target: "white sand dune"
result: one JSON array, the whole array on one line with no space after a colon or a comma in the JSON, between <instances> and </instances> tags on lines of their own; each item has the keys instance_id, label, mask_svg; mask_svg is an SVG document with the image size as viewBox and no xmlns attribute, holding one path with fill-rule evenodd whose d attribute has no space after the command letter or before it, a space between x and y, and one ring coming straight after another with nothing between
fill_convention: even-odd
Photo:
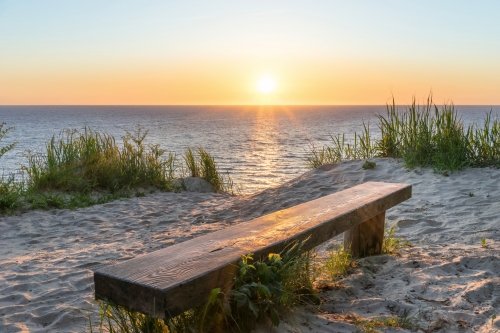
<instances>
[{"instance_id":1,"label":"white sand dune","mask_svg":"<svg viewBox=\"0 0 500 333\"><path fill-rule=\"evenodd\" d=\"M185 192L176 194L158 192L143 198L134 198L76 210L33 211L19 216L1 217L0 225L0 332L89 332L88 316L97 321L93 290L92 269L139 256L194 237L354 186L367 181L405 182L413 184L413 198L386 212L390 223L398 223L397 236L409 241L413 246L402 251L400 256L379 256L363 259L353 273L339 282L338 287L320 293L324 302L319 313L304 313L301 327L307 332L354 332L357 328L349 322L349 313L368 318L384 315L402 314L405 310L417 318L424 329L434 332L493 332L500 328L500 321L491 321L491 314L500 314L500 170L488 168L455 172L446 177L425 169L406 171L401 163L394 160L378 159L376 169L363 171L361 162L347 162L311 171L276 188L271 188L257 194L233 197L221 194ZM488 247L481 247L481 238L486 238ZM381 328L384 332L406 331ZM287 331L288 327L284 325L275 331Z\"/></svg>"}]
</instances>

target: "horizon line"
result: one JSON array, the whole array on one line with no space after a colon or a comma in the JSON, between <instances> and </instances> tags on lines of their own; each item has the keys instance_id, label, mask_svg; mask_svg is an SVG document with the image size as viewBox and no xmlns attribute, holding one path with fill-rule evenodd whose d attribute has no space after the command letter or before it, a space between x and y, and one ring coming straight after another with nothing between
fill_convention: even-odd
<instances>
[{"instance_id":1,"label":"horizon line","mask_svg":"<svg viewBox=\"0 0 500 333\"><path fill-rule=\"evenodd\" d=\"M176 107L203 106L208 107L212 106L225 107L286 107L319 106L359 106L382 106L393 105L386 102L386 104L261 104L191 104L0 104L0 107L33 106L107 106L138 106L163 107L161 106ZM432 104L440 106L444 105L465 106L500 106L500 104L460 104L446 103L440 104L434 103ZM396 106L405 105L411 105L409 104L396 104ZM416 105L426 105L424 103Z\"/></svg>"}]
</instances>

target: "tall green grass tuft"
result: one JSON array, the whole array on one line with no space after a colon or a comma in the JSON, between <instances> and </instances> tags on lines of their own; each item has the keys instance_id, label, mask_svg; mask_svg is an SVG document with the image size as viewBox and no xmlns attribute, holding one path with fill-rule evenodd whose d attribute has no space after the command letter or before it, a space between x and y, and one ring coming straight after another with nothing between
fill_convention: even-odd
<instances>
[{"instance_id":1,"label":"tall green grass tuft","mask_svg":"<svg viewBox=\"0 0 500 333\"><path fill-rule=\"evenodd\" d=\"M407 167L413 168L417 166L432 167L437 171L446 170L457 170L472 164L468 157L468 151L471 147L464 126L453 105L445 105L439 110L437 106L433 104L431 95L424 106L417 105L415 99L405 112L398 112L394 100L392 104L387 106L387 116L379 115L381 137L377 144L377 156L402 158Z\"/></svg>"},{"instance_id":2,"label":"tall green grass tuft","mask_svg":"<svg viewBox=\"0 0 500 333\"><path fill-rule=\"evenodd\" d=\"M64 130L58 136L54 135L46 144L44 152L34 152L28 151L24 153L27 163L21 167L22 180L15 179L14 175L0 176L0 213L7 213L29 209L78 208L106 202L131 195L131 190L135 189L136 196L144 195L143 189L151 187L166 191L177 191L179 186L175 179L184 176L182 170L190 170L190 176L202 177L210 183L214 192L226 192L234 194L234 185L229 175L223 175L219 170L213 157L202 148L195 150L188 149L182 159L178 159L174 153L170 153L156 145L145 144L148 131L139 126L133 131L126 131L120 143L111 135L98 132L86 127L81 130ZM0 157L17 146L16 142L0 148ZM13 127L5 128L3 122L0 126L0 141Z\"/></svg>"},{"instance_id":3,"label":"tall green grass tuft","mask_svg":"<svg viewBox=\"0 0 500 333\"><path fill-rule=\"evenodd\" d=\"M6 123L4 122L0 124L0 140L2 140L6 134L7 135L12 129L13 131L14 127L10 127L4 128L6 125ZM17 146L18 142L14 142L10 144L3 147L0 147L0 156L1 158L4 154L13 149Z\"/></svg>"},{"instance_id":4,"label":"tall green grass tuft","mask_svg":"<svg viewBox=\"0 0 500 333\"><path fill-rule=\"evenodd\" d=\"M190 177L201 177L201 168L199 159L195 152L189 146L185 151L183 158L185 162Z\"/></svg>"},{"instance_id":5,"label":"tall green grass tuft","mask_svg":"<svg viewBox=\"0 0 500 333\"><path fill-rule=\"evenodd\" d=\"M418 105L415 100L403 111L399 111L393 97L392 104L387 105L385 115L378 115L380 133L380 137L375 138L370 135L369 125L363 124L364 128L362 134L354 133L354 141L346 142L344 135L332 136L332 143L320 149L311 145L310 155L306 157L306 164L311 168L316 168L324 164L350 160L360 160L375 157L386 157L401 158L407 167L412 168L418 166L433 168L436 172L458 170L468 167L480 167L491 166L500 167L500 123L498 118L492 119L491 112L487 114L482 124L475 124L465 127L458 115L453 104L442 106L440 110L433 102L431 94L424 105Z\"/></svg>"},{"instance_id":6,"label":"tall green grass tuft","mask_svg":"<svg viewBox=\"0 0 500 333\"><path fill-rule=\"evenodd\" d=\"M3 174L0 179L0 212L6 213L10 213L15 211L23 206L22 200L24 192L25 194L24 184L16 182L13 175L6 177Z\"/></svg>"},{"instance_id":7,"label":"tall green grass tuft","mask_svg":"<svg viewBox=\"0 0 500 333\"><path fill-rule=\"evenodd\" d=\"M48 190L57 190L69 192L89 193L95 190L102 190L114 193L134 187L145 186L154 186L168 191L172 183L173 173L172 167L175 156L167 153L156 145L145 145L144 140L148 132L139 127L134 132L126 131L126 135L122 137L122 148L117 144L113 136L97 132L85 127L83 131L71 130L63 131L58 137L54 136L46 145L46 154L27 154L28 164L24 169L29 177L29 186L37 191Z\"/></svg>"},{"instance_id":8,"label":"tall green grass tuft","mask_svg":"<svg viewBox=\"0 0 500 333\"><path fill-rule=\"evenodd\" d=\"M363 318L358 316L354 314L348 314L344 316L345 319L361 329L356 332L376 333L380 332L378 328L387 328L389 327L406 329L412 331L416 331L420 330L419 319L418 321L417 313L411 316L410 316L408 311L402 311L404 312L398 315L386 316L379 316L368 319Z\"/></svg>"},{"instance_id":9,"label":"tall green grass tuft","mask_svg":"<svg viewBox=\"0 0 500 333\"><path fill-rule=\"evenodd\" d=\"M316 147L312 144L310 144L310 154L305 159L306 164L311 170L325 164L334 164L342 161L366 159L374 157L376 153L376 148L370 135L370 130L369 123L367 124L363 123L363 130L359 135L356 131L354 134L354 140L351 142L346 141L345 134L335 136L331 136L332 144L319 148Z\"/></svg>"},{"instance_id":10,"label":"tall green grass tuft","mask_svg":"<svg viewBox=\"0 0 500 333\"><path fill-rule=\"evenodd\" d=\"M470 126L467 130L467 141L469 145L468 154L468 160L472 161L471 165L479 167L491 166L500 167L500 123L497 117L493 121L491 116L492 112L490 111L486 116L482 127L474 125Z\"/></svg>"},{"instance_id":11,"label":"tall green grass tuft","mask_svg":"<svg viewBox=\"0 0 500 333\"><path fill-rule=\"evenodd\" d=\"M10 212L15 210L21 206L21 198L23 194L24 190L24 185L19 183L15 182L13 175L5 176L2 172L2 176L0 178L0 212ZM4 122L0 124L0 141L15 127L5 127L6 123ZM0 147L0 158L6 153L14 149L18 142L14 142L10 144L2 147Z\"/></svg>"},{"instance_id":12,"label":"tall green grass tuft","mask_svg":"<svg viewBox=\"0 0 500 333\"><path fill-rule=\"evenodd\" d=\"M324 263L324 267L330 276L331 280L335 280L339 278L344 277L353 266L354 264L354 259L351 253L345 250L344 246L336 244L331 250L327 259Z\"/></svg>"},{"instance_id":13,"label":"tall green grass tuft","mask_svg":"<svg viewBox=\"0 0 500 333\"><path fill-rule=\"evenodd\" d=\"M104 327L105 331L111 333L166 333L170 332L165 324L162 320L158 319L125 309L109 302L99 302L99 314L100 318L99 329L95 332L103 332ZM90 333L93 333L93 326L89 316Z\"/></svg>"},{"instance_id":14,"label":"tall green grass tuft","mask_svg":"<svg viewBox=\"0 0 500 333\"><path fill-rule=\"evenodd\" d=\"M209 183L210 183L214 192L225 192L234 194L235 190L235 186L229 174L224 175L220 171L215 161L214 157L210 155L207 151L200 147L195 150L188 148L185 151L183 158L189 176L194 177L200 177L204 179Z\"/></svg>"},{"instance_id":15,"label":"tall green grass tuft","mask_svg":"<svg viewBox=\"0 0 500 333\"><path fill-rule=\"evenodd\" d=\"M310 272L310 253L303 251L304 242L292 244L279 254L271 254L266 258L255 260L252 254L243 255L238 265L238 273L234 280L231 291L226 293L220 288L213 289L206 304L197 307L177 316L162 321L145 315L130 311L107 302L100 302L100 314L99 331L104 331L121 333L138 332L155 333L159 332L186 333L223 332L249 332L255 327L256 323L268 319L273 325L278 326L282 318L286 318L291 316L295 307L305 304L317 304L319 301L313 290L313 283Z\"/></svg>"},{"instance_id":16,"label":"tall green grass tuft","mask_svg":"<svg viewBox=\"0 0 500 333\"><path fill-rule=\"evenodd\" d=\"M409 246L409 242L403 240L402 238L398 238L394 236L397 227L397 223L395 223L390 227L388 227L388 221L386 218L384 225L384 235L382 247L382 253L391 254L397 254L400 249L404 247Z\"/></svg>"}]
</instances>

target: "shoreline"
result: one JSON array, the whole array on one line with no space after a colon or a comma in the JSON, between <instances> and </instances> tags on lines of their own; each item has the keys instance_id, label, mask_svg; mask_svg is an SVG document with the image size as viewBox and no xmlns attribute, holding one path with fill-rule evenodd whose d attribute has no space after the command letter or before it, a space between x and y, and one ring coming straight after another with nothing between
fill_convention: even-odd
<instances>
[{"instance_id":1,"label":"shoreline","mask_svg":"<svg viewBox=\"0 0 500 333\"><path fill-rule=\"evenodd\" d=\"M346 287L322 292L324 313L305 314L311 332L353 332L354 327L345 315L351 313L368 318L383 314L395 314L408 310L410 314L420 313L422 323L441 323L440 332L489 332L500 328L500 322L491 321L491 315L500 312L500 232L500 190L495 184L500 178L500 170L491 168L458 170L446 177L421 168L407 171L399 161L392 159L374 159L378 165L372 170L362 170L363 161L344 162L310 171L279 186L266 189L258 193L233 196L224 194L185 192L180 193L158 192L144 197L126 199L75 210L30 211L21 215L0 217L0 228L7 231L0 236L0 244L8 244L0 249L0 313L2 317L0 330L8 332L89 332L88 315L97 324L95 311L97 307L93 299L92 269L142 255L169 245L304 202L368 181L406 182L413 184L413 198L387 211L388 224L398 223L396 235L414 246L403 250L400 256L375 256L373 264L366 263L341 281ZM366 273L365 267L379 267L376 272ZM285 332L286 324L275 330ZM484 237L488 247L480 246ZM325 244L317 251L327 251ZM381 328L386 333L391 329Z\"/></svg>"}]
</instances>

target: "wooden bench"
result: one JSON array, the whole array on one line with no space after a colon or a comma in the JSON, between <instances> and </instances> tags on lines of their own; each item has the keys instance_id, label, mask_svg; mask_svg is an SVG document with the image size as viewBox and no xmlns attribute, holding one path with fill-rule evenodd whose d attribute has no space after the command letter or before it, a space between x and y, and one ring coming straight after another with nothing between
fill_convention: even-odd
<instances>
[{"instance_id":1,"label":"wooden bench","mask_svg":"<svg viewBox=\"0 0 500 333\"><path fill-rule=\"evenodd\" d=\"M411 197L411 184L368 182L327 196L223 229L114 265L102 268L94 272L95 292L96 299L108 299L124 307L160 318L174 316L206 301L214 287L229 288L237 271L237 264L242 254L254 253L255 257L266 256L270 253L278 253L291 241L309 239L305 244L308 250L344 232L344 244L349 244L354 254L369 255L381 253L384 230L385 211L399 203Z\"/></svg>"}]
</instances>

